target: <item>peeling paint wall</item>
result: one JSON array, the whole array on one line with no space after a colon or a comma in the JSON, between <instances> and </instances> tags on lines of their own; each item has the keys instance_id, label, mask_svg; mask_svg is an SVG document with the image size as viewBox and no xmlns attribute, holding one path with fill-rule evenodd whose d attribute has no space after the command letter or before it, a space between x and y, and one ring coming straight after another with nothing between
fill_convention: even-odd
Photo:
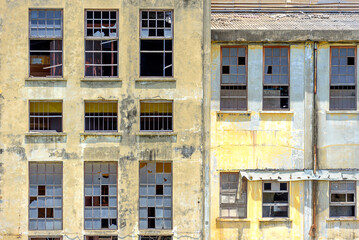
<instances>
[{"instance_id":1,"label":"peeling paint wall","mask_svg":"<svg viewBox=\"0 0 359 240\"><path fill-rule=\"evenodd\" d=\"M62 235L64 240L71 239L82 239L85 234L98 234L117 235L124 239L138 239L138 234L173 234L174 239L202 239L203 198L202 171L203 151L202 146L203 126L202 122L203 86L203 33L211 28L203 29L204 4L210 5L209 1L191 0L176 1L152 0L110 0L106 1L92 0L83 1L63 0L0 0L0 122L1 126L0 163L0 239L28 239L28 236L45 235ZM84 81L84 9L114 9L119 11L119 81ZM163 81L139 81L139 13L140 9L174 9L174 78ZM50 8L63 9L63 81L35 81L28 78L29 55L28 12L31 8ZM63 231L28 231L28 163L41 161L63 163ZM163 160L173 162L173 230L164 231L138 230L139 162L142 160L154 161ZM84 165L85 161L118 161L118 230L96 231L84 230ZM139 135L139 99L173 99L174 130L172 134ZM84 101L97 99L116 100L119 107L119 133L105 136L84 134ZM28 101L33 99L40 100L63 100L63 126L64 134L46 135L29 134Z\"/></svg>"}]
</instances>

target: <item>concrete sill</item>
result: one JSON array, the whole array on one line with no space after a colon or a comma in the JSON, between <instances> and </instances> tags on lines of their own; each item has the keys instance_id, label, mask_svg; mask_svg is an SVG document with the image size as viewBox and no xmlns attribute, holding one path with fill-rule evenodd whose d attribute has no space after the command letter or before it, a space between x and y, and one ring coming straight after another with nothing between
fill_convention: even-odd
<instances>
[{"instance_id":1,"label":"concrete sill","mask_svg":"<svg viewBox=\"0 0 359 240\"><path fill-rule=\"evenodd\" d=\"M216 221L219 222L250 222L250 219L246 218L223 218L220 217L216 218Z\"/></svg>"},{"instance_id":2,"label":"concrete sill","mask_svg":"<svg viewBox=\"0 0 359 240\"><path fill-rule=\"evenodd\" d=\"M259 111L260 114L294 114L294 111L267 111L261 110L263 111Z\"/></svg>"},{"instance_id":3,"label":"concrete sill","mask_svg":"<svg viewBox=\"0 0 359 240\"><path fill-rule=\"evenodd\" d=\"M105 77L102 78L98 77L97 77L84 77L86 78L81 78L81 81L88 82L120 82L123 81L119 78Z\"/></svg>"},{"instance_id":4,"label":"concrete sill","mask_svg":"<svg viewBox=\"0 0 359 240\"><path fill-rule=\"evenodd\" d=\"M218 114L251 114L252 111L229 111L221 110L216 112Z\"/></svg>"},{"instance_id":5,"label":"concrete sill","mask_svg":"<svg viewBox=\"0 0 359 240\"><path fill-rule=\"evenodd\" d=\"M169 78L163 77L165 78L139 78L134 81L138 82L176 82L176 79L174 78Z\"/></svg>"},{"instance_id":6,"label":"concrete sill","mask_svg":"<svg viewBox=\"0 0 359 240\"><path fill-rule=\"evenodd\" d=\"M62 77L27 77L29 78L25 78L25 81L68 81Z\"/></svg>"},{"instance_id":7,"label":"concrete sill","mask_svg":"<svg viewBox=\"0 0 359 240\"><path fill-rule=\"evenodd\" d=\"M336 221L357 221L359 220L355 217L340 217L336 218L328 218L325 220L331 222Z\"/></svg>"},{"instance_id":8,"label":"concrete sill","mask_svg":"<svg viewBox=\"0 0 359 240\"><path fill-rule=\"evenodd\" d=\"M79 134L82 136L122 136L122 133L120 132L83 132Z\"/></svg>"},{"instance_id":9,"label":"concrete sill","mask_svg":"<svg viewBox=\"0 0 359 240\"><path fill-rule=\"evenodd\" d=\"M331 111L327 110L326 113L329 114L359 114L359 111L344 111L346 110L340 111Z\"/></svg>"},{"instance_id":10,"label":"concrete sill","mask_svg":"<svg viewBox=\"0 0 359 240\"><path fill-rule=\"evenodd\" d=\"M27 136L65 136L68 134L64 132L28 132L24 134Z\"/></svg>"},{"instance_id":11,"label":"concrete sill","mask_svg":"<svg viewBox=\"0 0 359 240\"><path fill-rule=\"evenodd\" d=\"M139 235L158 236L172 236L173 234L173 230L169 229L147 229L145 230L139 230Z\"/></svg>"},{"instance_id":12,"label":"concrete sill","mask_svg":"<svg viewBox=\"0 0 359 240\"><path fill-rule=\"evenodd\" d=\"M262 222L291 222L293 221L289 218L284 218L280 217L282 218L260 218L259 221Z\"/></svg>"},{"instance_id":13,"label":"concrete sill","mask_svg":"<svg viewBox=\"0 0 359 240\"><path fill-rule=\"evenodd\" d=\"M177 134L177 132L139 132L135 134L138 136L176 136Z\"/></svg>"}]
</instances>

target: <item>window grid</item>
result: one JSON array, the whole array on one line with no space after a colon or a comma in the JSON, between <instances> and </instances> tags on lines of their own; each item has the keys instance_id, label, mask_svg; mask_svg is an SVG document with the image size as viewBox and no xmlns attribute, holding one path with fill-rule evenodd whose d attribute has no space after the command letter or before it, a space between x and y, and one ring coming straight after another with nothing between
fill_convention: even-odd
<instances>
[{"instance_id":1,"label":"window grid","mask_svg":"<svg viewBox=\"0 0 359 240\"><path fill-rule=\"evenodd\" d=\"M140 101L140 131L173 131L173 101Z\"/></svg>"},{"instance_id":2,"label":"window grid","mask_svg":"<svg viewBox=\"0 0 359 240\"><path fill-rule=\"evenodd\" d=\"M29 208L29 230L58 230L62 229L62 163L30 163L29 166L30 185Z\"/></svg>"},{"instance_id":3,"label":"window grid","mask_svg":"<svg viewBox=\"0 0 359 240\"><path fill-rule=\"evenodd\" d=\"M288 182L278 182L272 181L274 182L263 182L263 196L262 211L263 217L289 217L289 186Z\"/></svg>"},{"instance_id":4,"label":"window grid","mask_svg":"<svg viewBox=\"0 0 359 240\"><path fill-rule=\"evenodd\" d=\"M221 99L220 106L221 110L247 110L247 47L222 47L221 72Z\"/></svg>"},{"instance_id":5,"label":"window grid","mask_svg":"<svg viewBox=\"0 0 359 240\"><path fill-rule=\"evenodd\" d=\"M353 47L331 47L331 65L330 73L331 71L330 80L330 102L329 106L330 110L356 110L356 49Z\"/></svg>"},{"instance_id":6,"label":"window grid","mask_svg":"<svg viewBox=\"0 0 359 240\"><path fill-rule=\"evenodd\" d=\"M85 229L117 229L117 163L94 163L86 162L85 165Z\"/></svg>"},{"instance_id":7,"label":"window grid","mask_svg":"<svg viewBox=\"0 0 359 240\"><path fill-rule=\"evenodd\" d=\"M140 229L172 229L172 162L140 162L140 184L139 189L140 193L139 214Z\"/></svg>"},{"instance_id":8,"label":"window grid","mask_svg":"<svg viewBox=\"0 0 359 240\"><path fill-rule=\"evenodd\" d=\"M264 56L265 60L264 69L263 96L263 110L289 110L289 47L264 47Z\"/></svg>"},{"instance_id":9,"label":"window grid","mask_svg":"<svg viewBox=\"0 0 359 240\"><path fill-rule=\"evenodd\" d=\"M86 13L86 37L90 37L113 38L117 38L118 34L117 32L118 12L116 11L111 11L107 10L101 11L91 11L87 10Z\"/></svg>"},{"instance_id":10,"label":"window grid","mask_svg":"<svg viewBox=\"0 0 359 240\"><path fill-rule=\"evenodd\" d=\"M354 217L356 212L355 208L356 204L356 183L353 181L339 181L335 182L330 182L330 197L329 201L330 209L330 217Z\"/></svg>"},{"instance_id":11,"label":"window grid","mask_svg":"<svg viewBox=\"0 0 359 240\"><path fill-rule=\"evenodd\" d=\"M117 131L118 109L117 102L85 102L85 131Z\"/></svg>"},{"instance_id":12,"label":"window grid","mask_svg":"<svg viewBox=\"0 0 359 240\"><path fill-rule=\"evenodd\" d=\"M172 236L139 236L139 240L172 240Z\"/></svg>"},{"instance_id":13,"label":"window grid","mask_svg":"<svg viewBox=\"0 0 359 240\"><path fill-rule=\"evenodd\" d=\"M33 38L57 38L62 39L62 11L60 10L30 10L30 37Z\"/></svg>"},{"instance_id":14,"label":"window grid","mask_svg":"<svg viewBox=\"0 0 359 240\"><path fill-rule=\"evenodd\" d=\"M41 131L62 132L62 102L52 101L53 102L35 101L29 101L29 131Z\"/></svg>"},{"instance_id":15,"label":"window grid","mask_svg":"<svg viewBox=\"0 0 359 240\"><path fill-rule=\"evenodd\" d=\"M118 237L116 236L86 236L86 238L84 239L89 240L118 240Z\"/></svg>"},{"instance_id":16,"label":"window grid","mask_svg":"<svg viewBox=\"0 0 359 240\"><path fill-rule=\"evenodd\" d=\"M239 173L221 173L220 176L220 217L237 218L246 218L247 212L247 181L244 179L240 179Z\"/></svg>"},{"instance_id":17,"label":"window grid","mask_svg":"<svg viewBox=\"0 0 359 240\"><path fill-rule=\"evenodd\" d=\"M62 237L30 237L29 240L62 240Z\"/></svg>"}]
</instances>

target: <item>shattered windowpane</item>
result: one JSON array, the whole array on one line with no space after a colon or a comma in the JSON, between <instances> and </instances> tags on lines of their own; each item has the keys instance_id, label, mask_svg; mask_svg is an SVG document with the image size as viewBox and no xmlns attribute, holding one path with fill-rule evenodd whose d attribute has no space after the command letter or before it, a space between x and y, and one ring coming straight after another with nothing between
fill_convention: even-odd
<instances>
[{"instance_id":1,"label":"shattered windowpane","mask_svg":"<svg viewBox=\"0 0 359 240\"><path fill-rule=\"evenodd\" d=\"M338 181L336 182L330 182L330 206L329 211L330 217L342 217L355 216L355 197L356 193L355 186L356 186L355 182L349 181Z\"/></svg>"},{"instance_id":2,"label":"shattered windowpane","mask_svg":"<svg viewBox=\"0 0 359 240\"><path fill-rule=\"evenodd\" d=\"M116 38L117 36L117 11L91 11L87 10L86 13L86 36L89 37L110 38Z\"/></svg>"},{"instance_id":3,"label":"shattered windowpane","mask_svg":"<svg viewBox=\"0 0 359 240\"><path fill-rule=\"evenodd\" d=\"M263 183L263 187L262 216L265 217L289 217L289 196L288 183L284 182L276 182L272 181L274 182L265 182Z\"/></svg>"}]
</instances>

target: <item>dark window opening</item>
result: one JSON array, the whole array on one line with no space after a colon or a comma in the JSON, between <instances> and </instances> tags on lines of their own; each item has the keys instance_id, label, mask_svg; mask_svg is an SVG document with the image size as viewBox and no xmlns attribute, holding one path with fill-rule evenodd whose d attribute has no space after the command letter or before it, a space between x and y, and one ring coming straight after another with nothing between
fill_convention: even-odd
<instances>
[{"instance_id":1,"label":"dark window opening","mask_svg":"<svg viewBox=\"0 0 359 240\"><path fill-rule=\"evenodd\" d=\"M39 77L48 77L55 76L59 77L62 76L62 40L30 40L30 76Z\"/></svg>"},{"instance_id":2,"label":"dark window opening","mask_svg":"<svg viewBox=\"0 0 359 240\"><path fill-rule=\"evenodd\" d=\"M289 198L288 183L270 182L272 183L263 183L263 189L262 216L265 217L289 217Z\"/></svg>"},{"instance_id":3,"label":"dark window opening","mask_svg":"<svg viewBox=\"0 0 359 240\"><path fill-rule=\"evenodd\" d=\"M263 94L263 98L264 102L263 103L263 109L268 110L285 109L289 109L289 90L288 86L264 86Z\"/></svg>"},{"instance_id":4,"label":"dark window opening","mask_svg":"<svg viewBox=\"0 0 359 240\"><path fill-rule=\"evenodd\" d=\"M46 187L42 185L39 185L38 188L38 195L44 195L42 196L46 195Z\"/></svg>"},{"instance_id":5,"label":"dark window opening","mask_svg":"<svg viewBox=\"0 0 359 240\"><path fill-rule=\"evenodd\" d=\"M245 57L238 57L238 65L245 65L246 63Z\"/></svg>"},{"instance_id":6,"label":"dark window opening","mask_svg":"<svg viewBox=\"0 0 359 240\"><path fill-rule=\"evenodd\" d=\"M287 183L280 183L280 190L287 190Z\"/></svg>"},{"instance_id":7,"label":"dark window opening","mask_svg":"<svg viewBox=\"0 0 359 240\"><path fill-rule=\"evenodd\" d=\"M267 66L267 74L272 74L272 66Z\"/></svg>"},{"instance_id":8,"label":"dark window opening","mask_svg":"<svg viewBox=\"0 0 359 240\"><path fill-rule=\"evenodd\" d=\"M348 57L347 60L347 65L355 65L355 58L353 57Z\"/></svg>"},{"instance_id":9,"label":"dark window opening","mask_svg":"<svg viewBox=\"0 0 359 240\"><path fill-rule=\"evenodd\" d=\"M228 66L222 66L222 74L229 74L230 72L230 67Z\"/></svg>"},{"instance_id":10,"label":"dark window opening","mask_svg":"<svg viewBox=\"0 0 359 240\"><path fill-rule=\"evenodd\" d=\"M356 205L355 201L356 187L356 183L352 181L339 181L335 182L330 182L330 191L329 214L330 217L355 217L355 209Z\"/></svg>"},{"instance_id":11,"label":"dark window opening","mask_svg":"<svg viewBox=\"0 0 359 240\"><path fill-rule=\"evenodd\" d=\"M264 190L271 190L271 183L264 183Z\"/></svg>"}]
</instances>

